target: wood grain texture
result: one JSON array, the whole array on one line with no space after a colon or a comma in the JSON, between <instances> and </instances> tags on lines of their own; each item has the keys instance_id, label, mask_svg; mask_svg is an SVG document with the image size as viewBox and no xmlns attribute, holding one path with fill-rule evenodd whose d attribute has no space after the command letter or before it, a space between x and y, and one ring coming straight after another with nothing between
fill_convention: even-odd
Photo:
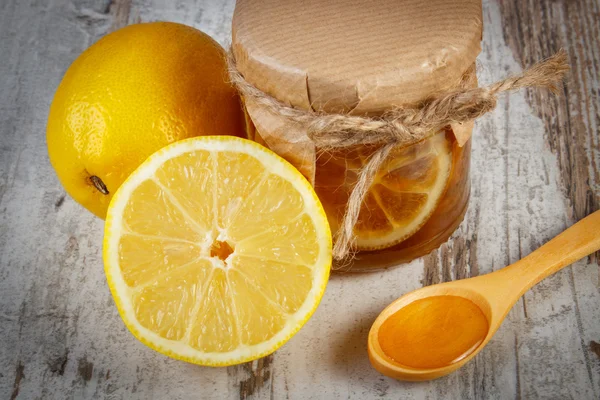
<instances>
[{"instance_id":1,"label":"wood grain texture","mask_svg":"<svg viewBox=\"0 0 600 400\"><path fill-rule=\"evenodd\" d=\"M504 23L503 34L516 59L523 65L529 65L538 60L548 56L557 49L562 47L568 49L571 71L565 83L562 97L549 97L544 93L530 91L526 93L527 100L535 112L544 122L548 145L557 156L563 186L570 203L573 218L578 220L598 209L600 204L600 160L598 156L600 152L600 104L598 100L600 68L600 48L598 41L600 34L600 9L597 1L558 2L546 0L542 1L499 1Z\"/></svg>"},{"instance_id":2,"label":"wood grain texture","mask_svg":"<svg viewBox=\"0 0 600 400\"><path fill-rule=\"evenodd\" d=\"M477 121L473 146L472 198L465 221L449 242L426 257L390 271L361 275L333 276L320 307L304 328L274 355L244 365L220 369L199 367L160 356L137 341L122 324L110 295L102 270L101 245L103 224L66 195L49 165L44 137L49 104L65 69L82 51L106 33L137 21L171 20L199 27L224 45L228 44L234 1L188 0L52 0L0 1L0 250L0 398L17 399L274 399L403 398L411 399L600 398L600 274L596 260L583 260L539 284L518 303L488 347L463 369L437 381L418 383L398 382L381 376L369 366L365 343L371 323L384 307L405 292L424 285L486 273L512 263L599 206L600 188L599 0L561 1L484 0L484 39L478 74L484 84L518 71L561 46L567 49L573 69L565 84L562 99L533 91L512 94L500 99L497 111Z\"/></svg>"}]
</instances>

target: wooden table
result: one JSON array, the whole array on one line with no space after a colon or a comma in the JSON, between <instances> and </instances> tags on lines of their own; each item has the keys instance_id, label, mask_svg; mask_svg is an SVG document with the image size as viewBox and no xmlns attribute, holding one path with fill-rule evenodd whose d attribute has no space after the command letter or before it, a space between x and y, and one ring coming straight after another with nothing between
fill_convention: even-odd
<instances>
[{"instance_id":1,"label":"wooden table","mask_svg":"<svg viewBox=\"0 0 600 400\"><path fill-rule=\"evenodd\" d=\"M181 22L200 28L225 45L229 40L234 1L99 0L2 0L0 4L0 397L4 399L106 399L343 398L446 399L489 398L600 399L600 273L598 257L581 261L539 284L519 301L491 343L467 366L450 376L432 382L408 383L385 378L370 367L366 351L366 336L377 313L399 295L423 285L488 273L519 259L576 221L600 207L600 1L484 0L483 52L479 58L479 82L487 83L516 72L562 47L567 49L572 70L558 98L540 92L518 92L502 98L495 112L477 121L473 147L472 197L466 220L448 243L428 256L393 270L363 275L333 276L319 310L298 335L273 355L246 365L220 369L204 368L169 359L145 347L128 332L117 313L105 281L101 257L102 223L67 196L49 164L45 141L46 118L53 93L70 63L85 49L103 35L126 24L141 21L168 20Z\"/></svg>"}]
</instances>

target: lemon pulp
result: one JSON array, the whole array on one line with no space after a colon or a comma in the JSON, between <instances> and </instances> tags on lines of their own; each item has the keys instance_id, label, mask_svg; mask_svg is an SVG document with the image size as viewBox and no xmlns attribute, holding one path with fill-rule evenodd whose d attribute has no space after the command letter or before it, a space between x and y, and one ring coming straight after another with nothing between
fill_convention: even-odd
<instances>
[{"instance_id":1,"label":"lemon pulp","mask_svg":"<svg viewBox=\"0 0 600 400\"><path fill-rule=\"evenodd\" d=\"M324 212L312 188L297 170L275 154L250 141L229 137L203 137L175 143L154 154L134 172L118 191L110 204L105 231L105 268L111 290L125 324L144 343L167 355L204 365L227 365L251 360L273 352L293 335L316 309L328 279L331 260L331 236Z\"/></svg>"}]
</instances>

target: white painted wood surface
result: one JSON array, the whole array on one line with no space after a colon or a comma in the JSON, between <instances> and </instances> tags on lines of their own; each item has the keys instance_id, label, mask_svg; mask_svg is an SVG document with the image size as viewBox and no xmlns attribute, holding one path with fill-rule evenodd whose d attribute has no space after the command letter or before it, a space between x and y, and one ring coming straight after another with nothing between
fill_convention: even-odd
<instances>
[{"instance_id":1,"label":"white painted wood surface","mask_svg":"<svg viewBox=\"0 0 600 400\"><path fill-rule=\"evenodd\" d=\"M417 383L398 382L382 376L371 368L366 354L366 339L371 322L387 304L405 292L427 284L490 272L518 259L599 206L600 190L600 81L600 17L598 0L583 0L575 2L502 0L484 0L484 35L479 74L480 82L486 83L522 69L521 61L547 55L562 45L568 50L573 70L564 87L564 98L556 100L546 94L518 93L503 97L496 112L477 121L473 149L472 198L466 220L448 243L430 255L393 270L362 275L333 276L321 305L306 327L274 355L247 365L219 369L198 367L164 357L141 344L127 331L116 311L103 274L101 252L103 223L66 196L50 165L46 153L45 128L49 105L64 71L81 52L107 32L136 21L172 20L198 27L227 45L234 1L98 0L1 0L0 11L0 399L173 399L282 398L507 399L599 399L600 395L600 274L597 257L581 261L539 284L518 303L490 345L462 370L436 381Z\"/></svg>"}]
</instances>

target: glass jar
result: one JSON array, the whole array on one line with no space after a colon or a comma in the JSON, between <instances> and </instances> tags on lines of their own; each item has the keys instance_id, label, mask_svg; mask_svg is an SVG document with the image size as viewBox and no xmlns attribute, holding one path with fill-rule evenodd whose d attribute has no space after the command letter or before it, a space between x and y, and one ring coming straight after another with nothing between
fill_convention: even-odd
<instances>
[{"instance_id":1,"label":"glass jar","mask_svg":"<svg viewBox=\"0 0 600 400\"><path fill-rule=\"evenodd\" d=\"M337 0L332 2L295 0L237 0L232 23L232 50L236 68L247 83L266 96L277 101L260 101L256 93L244 99L249 117L257 131L252 137L292 163L311 182L326 211L333 233L337 230L347 206L349 195L357 179L357 174L377 148L365 146L342 151L321 152L309 137L307 120L294 120L280 108L270 107L274 103L319 114L332 114L378 118L396 107L417 108L433 97L460 87L476 87L475 60L481 49L482 19L482 0L433 1L403 0L400 8L397 0L380 0L376 6L353 0ZM463 219L470 194L469 172L472 124L466 123L448 128L410 146L393 150L378 173L363 203L355 230L357 252L349 265L342 265L341 271L367 271L395 266L427 254L447 240Z\"/></svg>"}]
</instances>

